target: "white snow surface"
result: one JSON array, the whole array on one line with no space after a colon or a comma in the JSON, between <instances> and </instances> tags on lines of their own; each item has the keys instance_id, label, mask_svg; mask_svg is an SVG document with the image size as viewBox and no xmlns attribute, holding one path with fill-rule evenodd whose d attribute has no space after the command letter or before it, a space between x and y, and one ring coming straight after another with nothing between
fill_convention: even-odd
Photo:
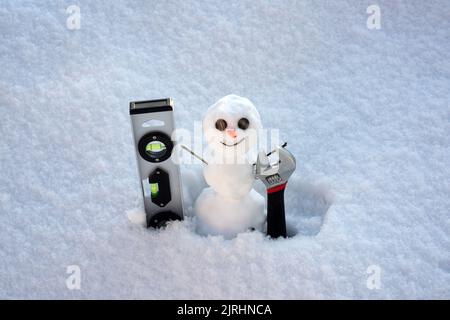
<instances>
[{"instance_id":1,"label":"white snow surface","mask_svg":"<svg viewBox=\"0 0 450 320\"><path fill-rule=\"evenodd\" d=\"M249 1L50 1L0 0L0 298L174 298L275 298L280 299L303 298L450 298L450 1L376 1L381 10L381 30L368 30L366 9L374 1ZM127 215L138 221L142 202L128 111L129 101L166 97L174 98L176 126L191 129L213 102L230 92L249 98L259 109L264 127L277 128L297 160L297 170L287 186L286 201L291 239L272 241L259 232L246 232L231 240L197 235L191 216L157 232L129 222ZM188 213L204 185L200 164L182 167L185 206ZM81 30L67 30L65 8L75 3L81 8ZM66 267L77 264L81 271L81 290L68 290ZM369 289L367 268L374 265L381 269L379 289Z\"/></svg>"}]
</instances>

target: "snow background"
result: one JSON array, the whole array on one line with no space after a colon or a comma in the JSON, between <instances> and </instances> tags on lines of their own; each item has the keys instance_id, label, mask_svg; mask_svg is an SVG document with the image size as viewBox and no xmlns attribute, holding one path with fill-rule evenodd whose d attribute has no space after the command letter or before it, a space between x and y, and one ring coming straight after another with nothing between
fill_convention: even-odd
<instances>
[{"instance_id":1,"label":"snow background","mask_svg":"<svg viewBox=\"0 0 450 320\"><path fill-rule=\"evenodd\" d=\"M0 0L0 298L340 298L450 298L450 168L450 2L446 1L224 1L32 1ZM142 206L128 111L129 101L165 97L174 98L177 127L192 128L209 105L230 92L250 98L260 111L265 128L278 128L297 159L298 168L286 191L290 224L298 235L288 240L270 241L259 233L245 233L230 241L195 234L191 218L161 231L151 231L128 222L127 212L139 211ZM187 209L204 184L199 165L182 168ZM81 7L81 30L67 30L65 9L73 3ZM75 264L81 266L81 290L66 289L66 267ZM373 3L380 4L382 30L368 30L366 8ZM370 264L381 267L381 289L369 290L366 284Z\"/></svg>"}]
</instances>

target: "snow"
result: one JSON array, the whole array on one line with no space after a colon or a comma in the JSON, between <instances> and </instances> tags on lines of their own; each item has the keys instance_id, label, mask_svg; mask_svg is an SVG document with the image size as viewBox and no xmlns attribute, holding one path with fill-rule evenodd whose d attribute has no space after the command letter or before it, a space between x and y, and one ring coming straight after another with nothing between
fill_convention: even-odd
<instances>
[{"instance_id":1,"label":"snow","mask_svg":"<svg viewBox=\"0 0 450 320\"><path fill-rule=\"evenodd\" d=\"M381 30L369 30L366 25L368 1L191 1L54 1L50 2L1 0L0 9L0 298L280 298L384 298L450 298L450 165L450 25L448 1L376 1L381 10ZM271 241L258 232L246 232L229 241L219 236L198 236L192 217L155 232L129 222L129 214L139 221L142 203L128 112L129 101L166 97L174 98L177 126L192 130L210 104L230 92L248 98L258 107L264 127L277 128L297 160L297 170L287 186L286 201L291 239ZM193 203L204 186L200 164L182 167L185 208L192 214ZM68 31L66 8L74 3L81 8L81 29ZM81 271L81 290L69 290L66 286L67 266L78 265ZM381 270L379 288L370 288L368 270L377 270Z\"/></svg>"}]
</instances>

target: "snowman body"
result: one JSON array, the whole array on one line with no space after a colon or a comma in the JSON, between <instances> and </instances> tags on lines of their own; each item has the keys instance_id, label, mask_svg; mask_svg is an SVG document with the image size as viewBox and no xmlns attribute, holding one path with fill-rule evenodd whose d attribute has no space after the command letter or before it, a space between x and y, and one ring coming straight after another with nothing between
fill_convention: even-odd
<instances>
[{"instance_id":1,"label":"snowman body","mask_svg":"<svg viewBox=\"0 0 450 320\"><path fill-rule=\"evenodd\" d=\"M228 239L235 237L239 233L254 229L262 231L266 219L264 213L264 198L252 188L248 194L238 199L234 198L226 198L221 196L213 188L205 188L198 198L196 203L197 225L197 230L200 234L207 235L221 235Z\"/></svg>"},{"instance_id":2,"label":"snowman body","mask_svg":"<svg viewBox=\"0 0 450 320\"><path fill-rule=\"evenodd\" d=\"M249 100L234 95L230 95L223 98L209 108L203 122L204 132L207 141L207 145L211 155L203 171L206 182L210 187L203 190L196 201L195 208L198 232L205 235L222 235L227 238L231 238L250 229L262 230L266 219L264 212L264 198L252 188L255 180L253 173L252 162L248 155L251 148L256 147L255 130L259 130L261 126L259 115Z\"/></svg>"},{"instance_id":3,"label":"snowman body","mask_svg":"<svg viewBox=\"0 0 450 320\"><path fill-rule=\"evenodd\" d=\"M203 171L204 177L208 185L213 189L221 196L225 198L240 199L249 193L252 188L254 181L254 177L252 171L252 166L247 164L216 164L212 163L204 167Z\"/></svg>"}]
</instances>

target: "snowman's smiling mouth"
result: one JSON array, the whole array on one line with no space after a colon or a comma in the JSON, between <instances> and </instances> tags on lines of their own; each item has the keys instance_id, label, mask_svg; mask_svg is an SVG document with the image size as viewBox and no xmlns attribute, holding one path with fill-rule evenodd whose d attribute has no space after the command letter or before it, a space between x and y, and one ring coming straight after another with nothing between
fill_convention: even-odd
<instances>
[{"instance_id":1,"label":"snowman's smiling mouth","mask_svg":"<svg viewBox=\"0 0 450 320\"><path fill-rule=\"evenodd\" d=\"M239 141L233 144L228 144L224 142L220 141L222 142L219 142L225 146L230 147L236 146L246 139L245 137L243 138Z\"/></svg>"}]
</instances>

